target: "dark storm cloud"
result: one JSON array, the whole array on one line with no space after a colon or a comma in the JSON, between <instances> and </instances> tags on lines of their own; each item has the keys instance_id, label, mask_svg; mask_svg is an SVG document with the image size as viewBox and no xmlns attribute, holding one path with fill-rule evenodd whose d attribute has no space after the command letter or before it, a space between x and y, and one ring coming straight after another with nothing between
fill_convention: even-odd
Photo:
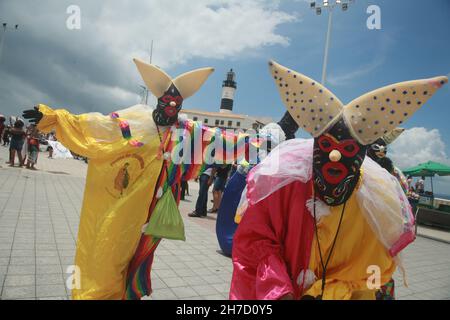
<instances>
[{"instance_id":1,"label":"dark storm cloud","mask_svg":"<svg viewBox=\"0 0 450 320\"><path fill-rule=\"evenodd\" d=\"M137 97L131 95L138 92L140 81L138 73L133 77L120 71L118 61L125 58L115 56L96 36L95 25L88 22L99 12L98 6L82 2L82 30L69 30L66 26L66 20L69 16L65 11L72 2L60 1L1 1L0 6L0 20L13 24L19 24L19 30L7 30L3 52L0 62L0 113L17 114L17 108L28 107L32 104L40 102L55 106L69 107L72 112L100 111L108 112L116 108L136 103ZM121 100L111 96L111 91L107 88L119 88L130 92L130 96ZM131 61L127 61L131 70L134 66Z\"/></svg>"},{"instance_id":2,"label":"dark storm cloud","mask_svg":"<svg viewBox=\"0 0 450 320\"><path fill-rule=\"evenodd\" d=\"M112 1L64 0L0 0L0 22L6 22L11 26L19 24L18 31L8 30L0 60L0 114L20 114L20 110L31 107L38 102L54 107L64 107L74 113L94 111L106 113L138 103L142 80L133 63L132 58L148 59L148 47L152 38L158 44L153 57L155 63L166 69L185 63L194 57L221 59L242 56L244 52L250 52L264 46L276 44L287 45L288 39L274 32L278 25L295 19L290 15L277 10L277 6L268 0L198 0L194 1L178 0L116 0ZM77 5L81 10L81 30L70 30L66 27L67 9L71 5Z\"/></svg>"}]
</instances>

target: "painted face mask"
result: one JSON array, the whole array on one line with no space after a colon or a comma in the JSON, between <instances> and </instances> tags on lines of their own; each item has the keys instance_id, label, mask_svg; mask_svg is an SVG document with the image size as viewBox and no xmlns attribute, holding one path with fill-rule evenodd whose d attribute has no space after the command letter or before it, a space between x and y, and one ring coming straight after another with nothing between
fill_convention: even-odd
<instances>
[{"instance_id":1,"label":"painted face mask","mask_svg":"<svg viewBox=\"0 0 450 320\"><path fill-rule=\"evenodd\" d=\"M381 138L374 143L370 145L367 151L367 155L372 159L376 161L385 157L387 152L387 147L385 141Z\"/></svg>"},{"instance_id":2,"label":"painted face mask","mask_svg":"<svg viewBox=\"0 0 450 320\"><path fill-rule=\"evenodd\" d=\"M391 160L386 156L387 152L387 147L386 142L382 139L380 138L374 143L370 145L369 146L367 150L367 156L369 157L376 162L383 168L387 170L388 172L393 173L394 168L393 165L392 160Z\"/></svg>"},{"instance_id":3,"label":"painted face mask","mask_svg":"<svg viewBox=\"0 0 450 320\"><path fill-rule=\"evenodd\" d=\"M162 126L168 126L172 125L176 122L178 118L178 114L182 107L183 98L181 96L177 88L172 84L162 97L158 98L157 106L153 113L153 118L156 124Z\"/></svg>"},{"instance_id":4,"label":"painted face mask","mask_svg":"<svg viewBox=\"0 0 450 320\"><path fill-rule=\"evenodd\" d=\"M343 203L349 198L357 184L360 174L360 168L364 159L366 151L366 147L357 142L352 136L343 119L340 119L337 123L332 126L327 132L314 139L313 162L314 182L314 186L317 197L327 204L331 206L339 205Z\"/></svg>"},{"instance_id":5,"label":"painted face mask","mask_svg":"<svg viewBox=\"0 0 450 320\"><path fill-rule=\"evenodd\" d=\"M317 196L329 205L338 205L344 203L351 195L357 184L360 173L360 168L364 159L367 147L386 135L409 118L416 111L443 85L449 81L446 76L417 80L398 83L383 87L365 94L345 105L329 90L315 80L270 60L269 68L283 102L295 122L304 130L314 136L313 166L314 186ZM373 153L382 156L382 145L374 146Z\"/></svg>"},{"instance_id":6,"label":"painted face mask","mask_svg":"<svg viewBox=\"0 0 450 320\"><path fill-rule=\"evenodd\" d=\"M374 143L370 144L367 150L367 156L368 156L386 170L391 173L395 170L391 159L387 158L387 153L388 149L387 145L393 142L405 129L401 128L396 128L375 141Z\"/></svg>"},{"instance_id":7,"label":"painted face mask","mask_svg":"<svg viewBox=\"0 0 450 320\"><path fill-rule=\"evenodd\" d=\"M155 65L149 64L137 59L133 59L147 87L155 97L158 97L157 105L153 113L153 119L158 126L169 126L174 124L178 118L178 114L181 110L183 101L197 92L209 76L215 70L212 68L201 68L183 74L173 79L161 69Z\"/></svg>"}]
</instances>

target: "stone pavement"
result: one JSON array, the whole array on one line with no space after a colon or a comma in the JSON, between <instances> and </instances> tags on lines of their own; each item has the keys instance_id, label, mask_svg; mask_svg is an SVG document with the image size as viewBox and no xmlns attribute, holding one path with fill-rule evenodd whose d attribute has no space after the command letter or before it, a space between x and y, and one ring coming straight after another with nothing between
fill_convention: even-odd
<instances>
[{"instance_id":1,"label":"stone pavement","mask_svg":"<svg viewBox=\"0 0 450 320\"><path fill-rule=\"evenodd\" d=\"M437 229L425 226L418 226L417 229L417 234L421 235L423 237L431 239L436 240L450 244L450 232L445 230Z\"/></svg>"},{"instance_id":2,"label":"stone pavement","mask_svg":"<svg viewBox=\"0 0 450 320\"><path fill-rule=\"evenodd\" d=\"M79 160L50 160L45 157L45 153L41 153L37 167L41 170L37 171L9 167L4 163L7 158L7 149L0 146L0 299L70 299L70 292L65 285L67 267L73 264L77 231L87 165ZM156 252L152 276L154 292L151 299L227 299L232 269L230 258L221 256L215 233L215 214L205 219L188 218L186 214L193 210L198 190L197 183L190 182L191 195L180 206L186 227L187 242L163 240ZM404 252L409 288L403 286L401 277L397 272L395 276L398 299L450 299L450 244L420 237Z\"/></svg>"}]
</instances>

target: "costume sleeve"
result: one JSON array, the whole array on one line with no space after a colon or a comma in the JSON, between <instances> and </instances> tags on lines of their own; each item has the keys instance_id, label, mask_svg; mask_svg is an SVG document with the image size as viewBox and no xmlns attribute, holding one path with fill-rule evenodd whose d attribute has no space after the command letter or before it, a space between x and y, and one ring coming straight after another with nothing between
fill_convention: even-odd
<instances>
[{"instance_id":1,"label":"costume sleeve","mask_svg":"<svg viewBox=\"0 0 450 320\"><path fill-rule=\"evenodd\" d=\"M238 228L233 241L233 263L234 269L230 292L230 299L240 299L277 300L290 293L294 295L294 290L291 279L288 273L286 265L282 257L281 234L283 234L283 221L282 214L271 214L270 205L270 201L276 202L276 193L266 199L248 208Z\"/></svg>"},{"instance_id":2,"label":"costume sleeve","mask_svg":"<svg viewBox=\"0 0 450 320\"><path fill-rule=\"evenodd\" d=\"M117 121L109 116L106 116L99 113L89 113L78 115L74 115L63 109L54 110L47 106L40 104L39 111L43 113L43 117L38 124L37 129L46 133L55 130L58 141L62 143L65 147L78 154L90 158L99 158L127 147L128 141L123 138L121 129Z\"/></svg>"}]
</instances>

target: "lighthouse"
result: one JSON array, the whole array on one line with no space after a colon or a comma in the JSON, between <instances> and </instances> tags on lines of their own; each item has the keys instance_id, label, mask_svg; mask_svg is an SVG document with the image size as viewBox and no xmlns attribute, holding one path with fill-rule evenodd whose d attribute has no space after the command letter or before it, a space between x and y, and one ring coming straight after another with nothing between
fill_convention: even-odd
<instances>
[{"instance_id":1,"label":"lighthouse","mask_svg":"<svg viewBox=\"0 0 450 320\"><path fill-rule=\"evenodd\" d=\"M230 70L227 74L227 78L223 81L222 88L222 98L221 102L220 111L222 113L232 113L235 92L237 87L235 79L235 74L231 68Z\"/></svg>"}]
</instances>

